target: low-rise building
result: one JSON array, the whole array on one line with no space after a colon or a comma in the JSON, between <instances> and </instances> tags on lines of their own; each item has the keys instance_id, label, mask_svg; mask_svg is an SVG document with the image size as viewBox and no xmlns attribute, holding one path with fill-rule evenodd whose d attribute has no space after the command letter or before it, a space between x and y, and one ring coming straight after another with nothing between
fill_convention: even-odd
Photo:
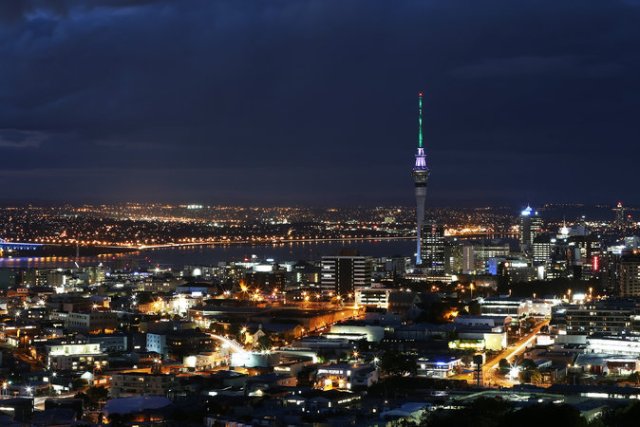
<instances>
[{"instance_id":1,"label":"low-rise building","mask_svg":"<svg viewBox=\"0 0 640 427\"><path fill-rule=\"evenodd\" d=\"M615 334L630 331L632 326L632 318L635 314L635 307L628 304L617 305L604 303L606 304L591 304L580 306L572 306L567 308L564 316L566 324L566 330L567 334L580 334L611 333Z\"/></svg>"},{"instance_id":2,"label":"low-rise building","mask_svg":"<svg viewBox=\"0 0 640 427\"><path fill-rule=\"evenodd\" d=\"M104 368L107 364L107 355L101 351L100 344L96 343L79 342L77 343L65 343L50 345L46 345L47 359L47 368L56 371L82 371L86 370L90 371L96 368Z\"/></svg>"},{"instance_id":3,"label":"low-rise building","mask_svg":"<svg viewBox=\"0 0 640 427\"><path fill-rule=\"evenodd\" d=\"M87 338L89 343L98 343L102 352L108 353L119 352L123 352L128 350L128 336L123 333L118 334L105 334L91 335Z\"/></svg>"},{"instance_id":4,"label":"low-rise building","mask_svg":"<svg viewBox=\"0 0 640 427\"><path fill-rule=\"evenodd\" d=\"M456 368L462 364L461 360L459 357L448 355L433 355L431 356L422 356L417 359L417 376L433 378L441 378L443 379L455 374Z\"/></svg>"},{"instance_id":5,"label":"low-rise building","mask_svg":"<svg viewBox=\"0 0 640 427\"><path fill-rule=\"evenodd\" d=\"M391 289L383 288L375 288L360 288L355 290L355 300L357 305L368 307L388 309L389 305L389 297L392 291Z\"/></svg>"},{"instance_id":6,"label":"low-rise building","mask_svg":"<svg viewBox=\"0 0 640 427\"><path fill-rule=\"evenodd\" d=\"M487 316L508 316L516 318L522 317L528 313L529 309L526 299L512 298L504 298L496 297L494 298L488 298L480 299L479 302L481 314Z\"/></svg>"},{"instance_id":7,"label":"low-rise building","mask_svg":"<svg viewBox=\"0 0 640 427\"><path fill-rule=\"evenodd\" d=\"M174 375L141 373L118 373L112 375L110 394L114 398L130 396L166 396L171 389L175 381Z\"/></svg>"},{"instance_id":8,"label":"low-rise building","mask_svg":"<svg viewBox=\"0 0 640 427\"><path fill-rule=\"evenodd\" d=\"M69 312L64 319L64 327L70 331L97 333L102 332L107 332L115 330L117 325L117 315L115 312L105 311L97 311L83 312Z\"/></svg>"},{"instance_id":9,"label":"low-rise building","mask_svg":"<svg viewBox=\"0 0 640 427\"><path fill-rule=\"evenodd\" d=\"M378 370L373 365L367 364L358 365L342 364L332 364L319 367L316 376L318 380L317 384L317 388L328 390L333 389L342 389L349 390L356 387L370 387L379 380Z\"/></svg>"},{"instance_id":10,"label":"low-rise building","mask_svg":"<svg viewBox=\"0 0 640 427\"><path fill-rule=\"evenodd\" d=\"M370 324L360 321L349 321L331 326L330 334L352 334L364 336L367 342L379 342L385 337L385 329L383 326Z\"/></svg>"},{"instance_id":11,"label":"low-rise building","mask_svg":"<svg viewBox=\"0 0 640 427\"><path fill-rule=\"evenodd\" d=\"M587 352L617 355L633 356L639 358L640 358L640 336L611 335L605 336L591 336L587 337Z\"/></svg>"}]
</instances>

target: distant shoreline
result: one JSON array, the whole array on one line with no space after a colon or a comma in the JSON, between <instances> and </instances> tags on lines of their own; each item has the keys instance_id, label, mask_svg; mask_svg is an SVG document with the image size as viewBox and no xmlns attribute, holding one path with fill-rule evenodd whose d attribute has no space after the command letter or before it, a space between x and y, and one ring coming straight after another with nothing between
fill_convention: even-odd
<instances>
[{"instance_id":1,"label":"distant shoreline","mask_svg":"<svg viewBox=\"0 0 640 427\"><path fill-rule=\"evenodd\" d=\"M336 242L363 242L415 240L415 237L400 237L379 237L315 239L299 240L292 239L263 242L255 242L250 240L223 242L196 242L160 245L135 247L119 246L79 246L79 259L96 258L112 255L121 255L141 253L158 250L195 248L200 247L221 247L238 246L261 247L277 246L289 244L318 244ZM46 244L39 248L32 250L18 252L14 255L2 256L0 260L42 259L59 257L74 260L78 247L71 245L50 245Z\"/></svg>"}]
</instances>

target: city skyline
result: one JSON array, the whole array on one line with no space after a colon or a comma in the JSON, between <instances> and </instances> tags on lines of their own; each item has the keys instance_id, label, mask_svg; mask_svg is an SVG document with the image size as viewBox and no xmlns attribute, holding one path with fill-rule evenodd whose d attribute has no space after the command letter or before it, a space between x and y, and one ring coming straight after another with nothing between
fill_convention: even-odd
<instances>
[{"instance_id":1,"label":"city skyline","mask_svg":"<svg viewBox=\"0 0 640 427\"><path fill-rule=\"evenodd\" d=\"M428 200L436 206L460 206L578 201L588 203L640 203L631 184L620 178L639 152L631 142L639 130L633 115L638 92L635 47L639 36L634 24L640 8L632 1L585 2L577 15L573 6L557 2L520 2L516 8L501 0L466 5L460 2L402 2L391 5L366 2L284 2L276 5L230 2L195 2L189 5L162 1L106 1L90 6L77 2L10 2L0 8L0 37L12 41L1 48L7 64L0 72L0 155L3 159L1 200L86 201L165 201L258 204L412 204L406 167L415 146L413 99L417 90L425 88L425 144L433 171Z\"/></svg>"},{"instance_id":2,"label":"city skyline","mask_svg":"<svg viewBox=\"0 0 640 427\"><path fill-rule=\"evenodd\" d=\"M637 118L640 0L562 2L543 0L465 2L461 0L244 0L29 0L0 2L0 330L0 426L188 427L241 426L527 426L601 427L634 425L640 408L640 201L629 173L639 155Z\"/></svg>"}]
</instances>

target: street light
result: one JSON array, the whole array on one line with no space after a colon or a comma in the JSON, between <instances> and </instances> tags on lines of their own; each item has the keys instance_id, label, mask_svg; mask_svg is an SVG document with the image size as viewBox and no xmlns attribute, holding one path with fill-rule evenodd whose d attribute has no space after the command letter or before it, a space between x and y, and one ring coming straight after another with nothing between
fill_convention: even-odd
<instances>
[{"instance_id":1,"label":"street light","mask_svg":"<svg viewBox=\"0 0 640 427\"><path fill-rule=\"evenodd\" d=\"M519 366L513 366L510 368L509 375L509 376L512 380L518 378L519 376L520 370L521 370Z\"/></svg>"}]
</instances>

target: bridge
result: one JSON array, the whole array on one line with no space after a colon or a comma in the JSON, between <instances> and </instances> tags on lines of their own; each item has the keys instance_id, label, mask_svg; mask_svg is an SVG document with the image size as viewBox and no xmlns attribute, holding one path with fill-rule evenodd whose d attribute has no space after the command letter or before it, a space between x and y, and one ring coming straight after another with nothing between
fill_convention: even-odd
<instances>
[{"instance_id":1,"label":"bridge","mask_svg":"<svg viewBox=\"0 0 640 427\"><path fill-rule=\"evenodd\" d=\"M43 246L42 244L30 243L13 242L9 242L3 239L0 239L0 252L5 251L16 251L35 250Z\"/></svg>"}]
</instances>

